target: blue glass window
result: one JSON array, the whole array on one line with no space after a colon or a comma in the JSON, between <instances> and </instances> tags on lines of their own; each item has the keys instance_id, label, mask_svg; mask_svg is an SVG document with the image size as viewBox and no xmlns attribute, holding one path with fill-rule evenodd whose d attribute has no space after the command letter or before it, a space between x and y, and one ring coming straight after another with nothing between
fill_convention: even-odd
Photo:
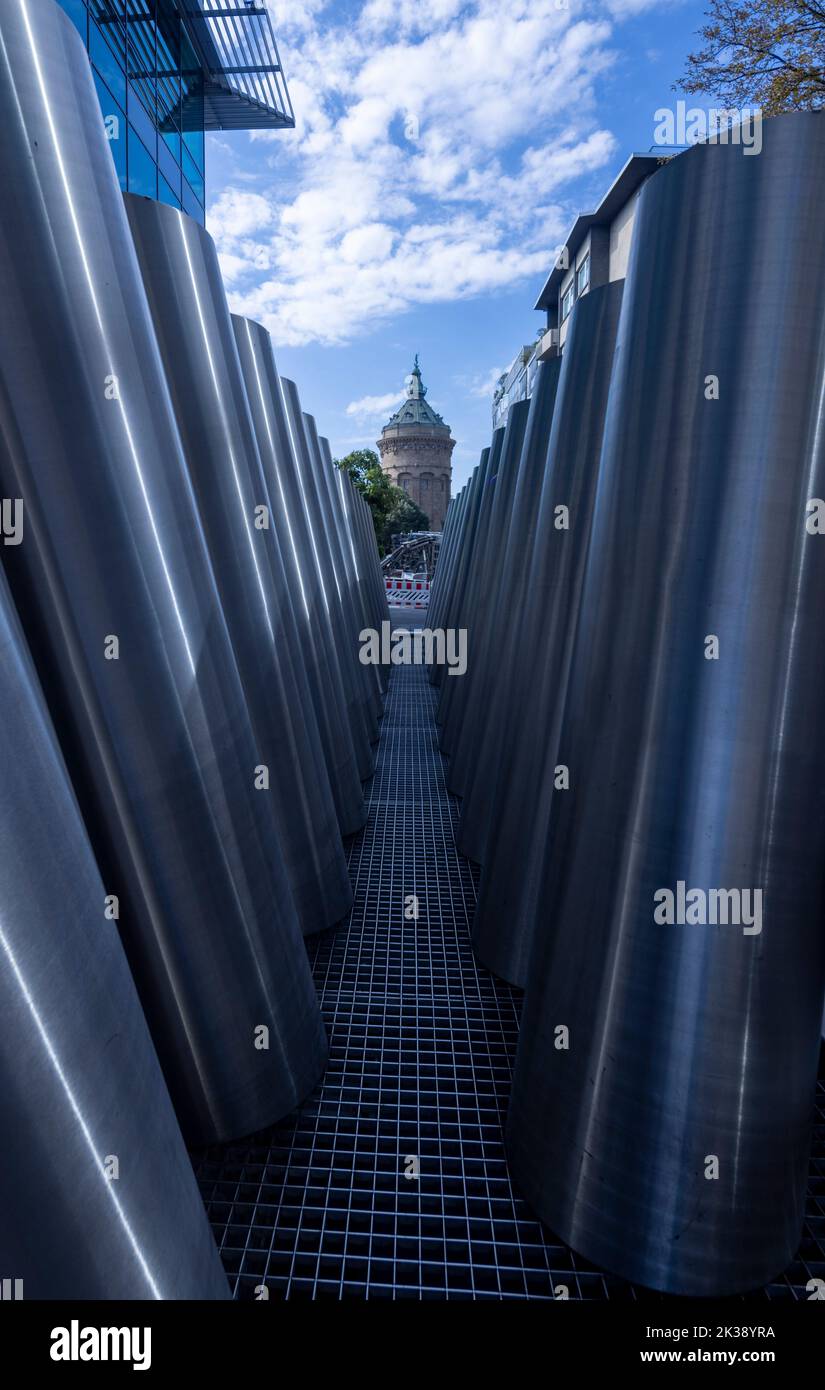
<instances>
[{"instance_id":1,"label":"blue glass window","mask_svg":"<svg viewBox=\"0 0 825 1390\"><path fill-rule=\"evenodd\" d=\"M128 134L128 191L154 198L157 198L157 166L151 155L139 138L133 128L129 125Z\"/></svg>"},{"instance_id":2,"label":"blue glass window","mask_svg":"<svg viewBox=\"0 0 825 1390\"><path fill-rule=\"evenodd\" d=\"M113 3L113 0L91 0L90 9L90 29L97 29L103 36L124 69L126 64L126 28L123 16L125 6L121 3Z\"/></svg>"},{"instance_id":3,"label":"blue glass window","mask_svg":"<svg viewBox=\"0 0 825 1390\"><path fill-rule=\"evenodd\" d=\"M179 166L171 155L165 139L161 138L158 142L158 162L160 172L180 198L181 171Z\"/></svg>"},{"instance_id":4,"label":"blue glass window","mask_svg":"<svg viewBox=\"0 0 825 1390\"><path fill-rule=\"evenodd\" d=\"M155 124L140 101L134 87L130 82L128 90L128 117L143 142L153 155L156 156L157 132Z\"/></svg>"},{"instance_id":5,"label":"blue glass window","mask_svg":"<svg viewBox=\"0 0 825 1390\"><path fill-rule=\"evenodd\" d=\"M127 124L125 115L98 74L93 69L93 75L101 109L101 116L122 190L127 188Z\"/></svg>"},{"instance_id":6,"label":"blue glass window","mask_svg":"<svg viewBox=\"0 0 825 1390\"><path fill-rule=\"evenodd\" d=\"M179 209L181 208L180 198L176 194L163 176L159 174L158 181L158 194L160 201Z\"/></svg>"},{"instance_id":7,"label":"blue glass window","mask_svg":"<svg viewBox=\"0 0 825 1390\"><path fill-rule=\"evenodd\" d=\"M183 172L200 202L204 202L204 180L203 175L196 166L187 149L183 148Z\"/></svg>"},{"instance_id":8,"label":"blue glass window","mask_svg":"<svg viewBox=\"0 0 825 1390\"><path fill-rule=\"evenodd\" d=\"M87 44L106 134L121 188L182 208L200 223L204 223L205 181L204 91L202 66L181 22L177 0L58 0Z\"/></svg>"},{"instance_id":9,"label":"blue glass window","mask_svg":"<svg viewBox=\"0 0 825 1390\"><path fill-rule=\"evenodd\" d=\"M204 171L204 134L203 130L185 130L183 138L187 149L198 169Z\"/></svg>"},{"instance_id":10,"label":"blue glass window","mask_svg":"<svg viewBox=\"0 0 825 1390\"><path fill-rule=\"evenodd\" d=\"M165 130L161 132L162 136L162 140L177 164L180 164L181 156L181 141L179 133L173 130Z\"/></svg>"},{"instance_id":11,"label":"blue glass window","mask_svg":"<svg viewBox=\"0 0 825 1390\"><path fill-rule=\"evenodd\" d=\"M94 21L89 21L89 49L93 64L120 105L125 108L126 102L126 80L124 71Z\"/></svg>"},{"instance_id":12,"label":"blue glass window","mask_svg":"<svg viewBox=\"0 0 825 1390\"><path fill-rule=\"evenodd\" d=\"M195 196L185 179L183 181L183 210L189 215L202 224L204 221L204 210L202 206Z\"/></svg>"}]
</instances>

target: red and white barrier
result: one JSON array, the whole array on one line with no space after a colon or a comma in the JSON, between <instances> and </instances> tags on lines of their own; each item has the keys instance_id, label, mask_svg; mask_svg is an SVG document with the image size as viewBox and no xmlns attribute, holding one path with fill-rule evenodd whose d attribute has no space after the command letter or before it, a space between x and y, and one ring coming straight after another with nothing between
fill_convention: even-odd
<instances>
[{"instance_id":1,"label":"red and white barrier","mask_svg":"<svg viewBox=\"0 0 825 1390\"><path fill-rule=\"evenodd\" d=\"M388 602L391 607L424 608L429 607L430 593L430 582L426 580L416 580L394 579L387 578L384 583Z\"/></svg>"},{"instance_id":2,"label":"red and white barrier","mask_svg":"<svg viewBox=\"0 0 825 1390\"><path fill-rule=\"evenodd\" d=\"M387 592L396 591L422 591L429 592L430 586L430 580L416 580L392 578L385 578L385 587Z\"/></svg>"}]
</instances>

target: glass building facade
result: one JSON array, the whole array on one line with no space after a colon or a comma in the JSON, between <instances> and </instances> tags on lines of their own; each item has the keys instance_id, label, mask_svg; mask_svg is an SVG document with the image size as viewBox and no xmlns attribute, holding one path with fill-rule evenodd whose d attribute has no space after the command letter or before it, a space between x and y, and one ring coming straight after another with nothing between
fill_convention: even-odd
<instances>
[{"instance_id":1,"label":"glass building facade","mask_svg":"<svg viewBox=\"0 0 825 1390\"><path fill-rule=\"evenodd\" d=\"M294 126L294 119L266 10L232 0L116 0L57 0L76 26L87 48L113 158L122 189L172 204L203 224L205 216L205 130Z\"/></svg>"}]
</instances>

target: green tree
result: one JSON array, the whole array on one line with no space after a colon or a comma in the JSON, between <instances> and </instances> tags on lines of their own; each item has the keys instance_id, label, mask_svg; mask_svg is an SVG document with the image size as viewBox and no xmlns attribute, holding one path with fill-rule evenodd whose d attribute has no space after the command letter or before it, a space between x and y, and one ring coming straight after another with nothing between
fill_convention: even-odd
<instances>
[{"instance_id":1,"label":"green tree","mask_svg":"<svg viewBox=\"0 0 825 1390\"><path fill-rule=\"evenodd\" d=\"M379 548L379 553L383 555L382 542L386 521L394 500L393 494L396 490L388 477L381 468L378 456L372 449L360 449L352 452L343 458L334 460L336 466L345 470L349 475L356 488L362 493L371 511L375 533Z\"/></svg>"},{"instance_id":2,"label":"green tree","mask_svg":"<svg viewBox=\"0 0 825 1390\"><path fill-rule=\"evenodd\" d=\"M674 88L710 96L729 109L758 104L766 117L792 110L816 110L825 105L825 0L713 0L700 33L704 46L687 57L684 77Z\"/></svg>"},{"instance_id":3,"label":"green tree","mask_svg":"<svg viewBox=\"0 0 825 1390\"><path fill-rule=\"evenodd\" d=\"M394 499L385 521L382 542L384 555L392 549L392 536L404 533L429 530L429 518L401 488L393 487Z\"/></svg>"},{"instance_id":4,"label":"green tree","mask_svg":"<svg viewBox=\"0 0 825 1390\"><path fill-rule=\"evenodd\" d=\"M343 458L334 460L336 466L347 471L354 484L362 494L370 508L380 556L386 554L391 542L392 534L409 530L427 530L429 525L428 519L403 491L395 486L381 467L378 455L371 449L361 449L352 452Z\"/></svg>"}]
</instances>

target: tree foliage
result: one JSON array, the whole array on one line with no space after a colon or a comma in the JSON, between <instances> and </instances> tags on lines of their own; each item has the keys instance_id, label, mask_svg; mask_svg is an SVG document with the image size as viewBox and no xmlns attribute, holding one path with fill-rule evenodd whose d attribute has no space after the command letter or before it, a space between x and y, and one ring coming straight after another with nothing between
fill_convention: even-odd
<instances>
[{"instance_id":1,"label":"tree foliage","mask_svg":"<svg viewBox=\"0 0 825 1390\"><path fill-rule=\"evenodd\" d=\"M709 95L728 108L758 105L766 117L792 110L816 110L825 105L825 0L713 0L700 33L704 47L687 56L685 76L676 86L690 93Z\"/></svg>"},{"instance_id":2,"label":"tree foliage","mask_svg":"<svg viewBox=\"0 0 825 1390\"><path fill-rule=\"evenodd\" d=\"M403 531L426 530L429 526L428 518L404 492L393 484L381 467L378 455L371 449L360 449L334 461L337 467L344 468L370 507L380 555L386 554L390 547L392 535Z\"/></svg>"},{"instance_id":3,"label":"tree foliage","mask_svg":"<svg viewBox=\"0 0 825 1390\"><path fill-rule=\"evenodd\" d=\"M388 552L392 545L392 535L429 530L430 524L429 519L411 498L401 489L392 487L396 497L386 519L383 541L384 553Z\"/></svg>"}]
</instances>

